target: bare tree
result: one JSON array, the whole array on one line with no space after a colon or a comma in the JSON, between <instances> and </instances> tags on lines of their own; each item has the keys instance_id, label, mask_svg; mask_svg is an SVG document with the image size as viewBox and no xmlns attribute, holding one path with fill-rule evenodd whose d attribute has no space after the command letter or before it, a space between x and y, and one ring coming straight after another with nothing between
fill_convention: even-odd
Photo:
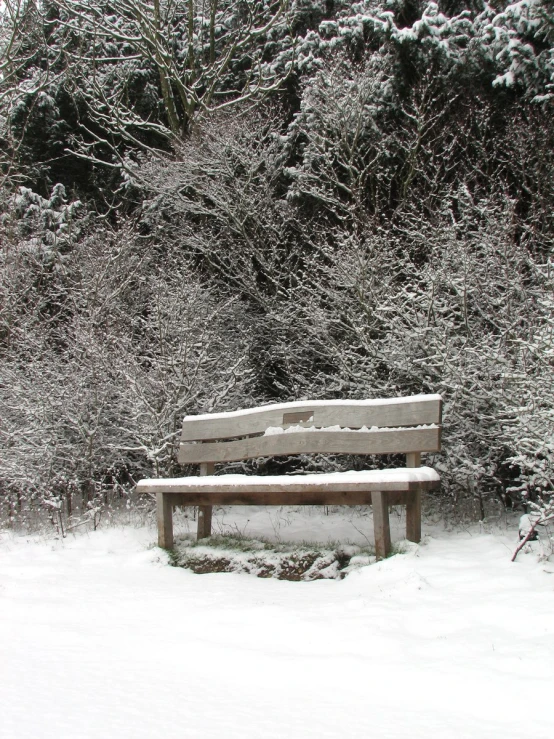
<instances>
[{"instance_id":1,"label":"bare tree","mask_svg":"<svg viewBox=\"0 0 554 739\"><path fill-rule=\"evenodd\" d=\"M196 113L211 111L244 101L256 99L279 87L292 68L292 52L287 66L271 64L264 57L264 42L274 33L288 37L288 0L232 2L225 0L115 0L107 4L103 2L91 3L80 0L52 0L57 11L51 25L65 30L60 42L70 66L68 81L77 95L85 99L96 130L88 129L88 141L108 146L110 134L122 137L133 145L146 146L150 135L157 140L182 138L188 131ZM155 100L158 94L160 90L161 113Z\"/></svg>"},{"instance_id":2,"label":"bare tree","mask_svg":"<svg viewBox=\"0 0 554 739\"><path fill-rule=\"evenodd\" d=\"M25 174L17 163L19 150L24 140L28 121L31 110L20 116L18 126L13 125L14 116L26 106L28 100L33 99L36 106L55 77L52 66L55 61L47 52L47 43L41 7L33 0L5 0L0 8L0 186L14 185L23 180Z\"/></svg>"}]
</instances>

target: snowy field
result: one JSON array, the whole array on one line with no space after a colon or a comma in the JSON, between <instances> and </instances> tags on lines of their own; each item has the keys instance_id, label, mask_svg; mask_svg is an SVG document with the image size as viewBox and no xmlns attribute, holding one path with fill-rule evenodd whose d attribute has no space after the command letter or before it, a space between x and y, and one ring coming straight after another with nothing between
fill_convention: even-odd
<instances>
[{"instance_id":1,"label":"snowy field","mask_svg":"<svg viewBox=\"0 0 554 739\"><path fill-rule=\"evenodd\" d=\"M197 575L168 566L166 554L154 546L154 528L112 527L60 541L0 534L0 736L4 739L158 739L253 739L275 737L281 739L378 737L399 739L467 737L472 739L547 738L554 736L554 561L538 559L536 552L520 554L515 564L509 561L516 542L515 529L486 533L478 529L450 532L429 526L422 546L410 545L405 553L349 574L343 581L287 582L234 574ZM331 515L283 514L271 520L266 509L229 525L249 528L248 535L262 533L292 539L342 537L361 542L369 521Z\"/></svg>"}]
</instances>

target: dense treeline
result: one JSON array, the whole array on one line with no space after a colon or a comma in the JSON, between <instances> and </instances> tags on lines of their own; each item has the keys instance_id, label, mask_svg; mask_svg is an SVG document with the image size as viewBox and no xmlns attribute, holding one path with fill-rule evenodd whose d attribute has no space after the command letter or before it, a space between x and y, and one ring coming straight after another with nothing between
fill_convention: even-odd
<instances>
[{"instance_id":1,"label":"dense treeline","mask_svg":"<svg viewBox=\"0 0 554 739\"><path fill-rule=\"evenodd\" d=\"M178 430L183 414L229 409L268 401L441 392L445 400L444 454L433 462L442 470L444 505L470 499L485 516L487 502L548 498L554 483L553 419L554 9L550 0L523 0L518 3L397 0L265 2L96 0L50 0L42 3L9 1L3 11L0 44L1 235L0 310L0 491L5 500L2 515L15 516L40 505L68 512L83 500L94 512L114 495L125 495L140 476L174 474ZM313 459L314 467L341 462Z\"/></svg>"}]
</instances>

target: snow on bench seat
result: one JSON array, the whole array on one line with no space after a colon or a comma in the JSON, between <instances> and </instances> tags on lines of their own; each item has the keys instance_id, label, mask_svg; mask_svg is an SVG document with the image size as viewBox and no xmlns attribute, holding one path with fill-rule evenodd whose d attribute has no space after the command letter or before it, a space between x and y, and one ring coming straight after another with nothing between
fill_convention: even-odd
<instances>
[{"instance_id":1,"label":"snow on bench seat","mask_svg":"<svg viewBox=\"0 0 554 739\"><path fill-rule=\"evenodd\" d=\"M247 492L282 489L291 492L302 492L309 488L326 488L330 490L351 490L358 489L370 491L376 490L405 491L425 483L436 484L440 482L440 476L435 470L429 467L395 469L308 474L259 476L239 474L228 474L220 476L189 477L166 479L144 479L137 484L138 491L154 493L161 489L168 493L184 493L200 490L204 492L219 492L241 490Z\"/></svg>"}]
</instances>

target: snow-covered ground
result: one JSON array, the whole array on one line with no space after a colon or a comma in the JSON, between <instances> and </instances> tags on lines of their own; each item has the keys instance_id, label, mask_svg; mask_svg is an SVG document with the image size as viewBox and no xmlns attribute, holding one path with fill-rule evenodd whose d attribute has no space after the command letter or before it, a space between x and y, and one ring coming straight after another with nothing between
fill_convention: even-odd
<instances>
[{"instance_id":1,"label":"snow-covered ground","mask_svg":"<svg viewBox=\"0 0 554 739\"><path fill-rule=\"evenodd\" d=\"M342 581L287 582L233 574L196 575L167 565L167 555L154 546L154 528L110 528L57 541L4 534L0 536L0 736L4 739L140 739L222 739L372 738L547 738L554 736L554 563L523 553L511 564L516 530L492 533L433 530L420 546L410 545L405 553L354 572ZM343 536L352 522L335 516L311 515L311 532L301 517L304 538ZM252 536L265 515L267 534L299 539L292 517L268 523L267 511L248 516ZM366 522L353 539L363 537Z\"/></svg>"}]
</instances>

